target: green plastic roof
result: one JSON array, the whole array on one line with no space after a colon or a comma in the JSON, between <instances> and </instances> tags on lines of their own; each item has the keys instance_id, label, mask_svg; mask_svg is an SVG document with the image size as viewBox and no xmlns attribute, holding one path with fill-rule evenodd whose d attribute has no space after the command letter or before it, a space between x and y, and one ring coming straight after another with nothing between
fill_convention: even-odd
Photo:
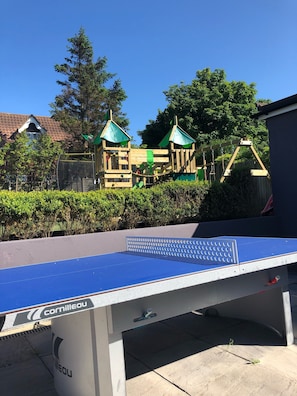
<instances>
[{"instance_id":1,"label":"green plastic roof","mask_svg":"<svg viewBox=\"0 0 297 396\"><path fill-rule=\"evenodd\" d=\"M186 148L191 146L196 141L181 128L177 125L174 125L173 127L166 135L159 144L159 147L164 148L168 146L169 142L172 142Z\"/></svg>"},{"instance_id":2,"label":"green plastic roof","mask_svg":"<svg viewBox=\"0 0 297 396\"><path fill-rule=\"evenodd\" d=\"M121 128L112 120L108 120L106 124L99 135L95 138L94 143L95 145L99 145L103 139L113 143L120 143L127 142L131 140L131 137Z\"/></svg>"},{"instance_id":3,"label":"green plastic roof","mask_svg":"<svg viewBox=\"0 0 297 396\"><path fill-rule=\"evenodd\" d=\"M94 142L93 140L94 145L100 145L102 140L101 139L99 133L94 140Z\"/></svg>"},{"instance_id":4,"label":"green plastic roof","mask_svg":"<svg viewBox=\"0 0 297 396\"><path fill-rule=\"evenodd\" d=\"M93 140L93 136L91 133L90 135L86 134L82 134L82 137L87 141L92 142Z\"/></svg>"}]
</instances>

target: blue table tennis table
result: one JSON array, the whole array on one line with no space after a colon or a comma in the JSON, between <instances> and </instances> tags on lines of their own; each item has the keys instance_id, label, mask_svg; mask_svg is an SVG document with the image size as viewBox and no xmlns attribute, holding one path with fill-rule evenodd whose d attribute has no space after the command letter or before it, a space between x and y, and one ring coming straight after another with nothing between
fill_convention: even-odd
<instances>
[{"instance_id":1,"label":"blue table tennis table","mask_svg":"<svg viewBox=\"0 0 297 396\"><path fill-rule=\"evenodd\" d=\"M55 386L60 395L82 396L125 395L125 366L122 333L127 330L207 307L214 307L222 315L232 315L261 322L275 329L285 340L288 345L294 342L287 271L287 265L297 262L297 239L240 237L192 238L136 237L126 237L126 251L60 260L6 268L2 265L0 272L0 315L5 317L3 329L20 328L24 325L50 319L52 323Z\"/></svg>"}]
</instances>

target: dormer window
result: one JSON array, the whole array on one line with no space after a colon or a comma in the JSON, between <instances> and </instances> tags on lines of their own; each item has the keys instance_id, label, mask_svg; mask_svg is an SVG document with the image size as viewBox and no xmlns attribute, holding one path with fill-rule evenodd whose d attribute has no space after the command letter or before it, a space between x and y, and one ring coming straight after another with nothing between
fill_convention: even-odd
<instances>
[{"instance_id":1,"label":"dormer window","mask_svg":"<svg viewBox=\"0 0 297 396\"><path fill-rule=\"evenodd\" d=\"M32 115L28 118L28 119L18 130L19 133L25 132L30 140L31 141L37 139L40 135L41 134L46 132L46 130L41 126L36 118Z\"/></svg>"},{"instance_id":2,"label":"dormer window","mask_svg":"<svg viewBox=\"0 0 297 396\"><path fill-rule=\"evenodd\" d=\"M35 123L31 122L28 127L27 130L27 132L34 132L38 133L41 131L37 128Z\"/></svg>"},{"instance_id":3,"label":"dormer window","mask_svg":"<svg viewBox=\"0 0 297 396\"><path fill-rule=\"evenodd\" d=\"M37 128L36 124L34 122L30 122L26 130L27 135L28 137L31 141L37 139L39 135L40 137L41 130Z\"/></svg>"}]
</instances>

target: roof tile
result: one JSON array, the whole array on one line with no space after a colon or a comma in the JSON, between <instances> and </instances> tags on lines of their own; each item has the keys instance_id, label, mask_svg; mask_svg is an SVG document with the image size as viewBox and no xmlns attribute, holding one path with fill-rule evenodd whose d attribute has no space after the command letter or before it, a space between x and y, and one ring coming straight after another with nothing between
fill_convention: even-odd
<instances>
[{"instance_id":1,"label":"roof tile","mask_svg":"<svg viewBox=\"0 0 297 396\"><path fill-rule=\"evenodd\" d=\"M46 129L47 133L51 137L53 141L65 141L69 135L65 132L62 128L59 122L50 117L46 116L36 116L31 114L29 115L18 114L4 113L0 113L0 131L9 138L20 128L25 124L28 119L32 116L36 118L42 128Z\"/></svg>"}]
</instances>

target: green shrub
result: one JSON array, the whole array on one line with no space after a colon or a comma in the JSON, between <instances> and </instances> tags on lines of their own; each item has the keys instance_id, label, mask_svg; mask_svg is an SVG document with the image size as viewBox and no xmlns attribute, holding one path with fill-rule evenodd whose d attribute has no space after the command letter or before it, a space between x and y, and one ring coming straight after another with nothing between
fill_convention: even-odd
<instances>
[{"instance_id":1,"label":"green shrub","mask_svg":"<svg viewBox=\"0 0 297 396\"><path fill-rule=\"evenodd\" d=\"M159 187L164 195L165 195L169 198L170 206L171 219L171 223L175 224L179 223L183 223L189 220L198 220L200 216L200 207L209 188L209 183L199 182L181 181L183 182L170 182L162 184Z\"/></svg>"},{"instance_id":2,"label":"green shrub","mask_svg":"<svg viewBox=\"0 0 297 396\"><path fill-rule=\"evenodd\" d=\"M137 189L133 190L125 190L125 200L124 209L121 215L120 227L126 229L135 228L140 225L147 225L147 219L148 215L152 210L152 204L150 200L151 189Z\"/></svg>"},{"instance_id":3,"label":"green shrub","mask_svg":"<svg viewBox=\"0 0 297 396\"><path fill-rule=\"evenodd\" d=\"M191 221L204 221L246 217L251 215L251 187L247 173L235 173L227 182L209 184L204 182L172 181L157 185L149 189L100 190L83 193L71 191L48 191L22 192L0 191L0 202L1 240L6 240L12 238L22 239L52 236L54 232L59 230L66 235L123 229L129 229L138 227L159 226L183 223Z\"/></svg>"},{"instance_id":4,"label":"green shrub","mask_svg":"<svg viewBox=\"0 0 297 396\"><path fill-rule=\"evenodd\" d=\"M32 238L36 235L37 231L33 215L35 211L35 200L26 193L17 193L10 191L8 192L2 192L0 195L0 214L2 234L2 241L13 237L15 237L23 239Z\"/></svg>"},{"instance_id":5,"label":"green shrub","mask_svg":"<svg viewBox=\"0 0 297 396\"><path fill-rule=\"evenodd\" d=\"M256 193L254 181L249 168L243 167L237 167L232 170L231 176L228 177L224 183L214 182L209 189L201 206L201 221L217 220L221 220L250 217L255 216L259 214L259 209L257 204L258 196Z\"/></svg>"}]
</instances>

